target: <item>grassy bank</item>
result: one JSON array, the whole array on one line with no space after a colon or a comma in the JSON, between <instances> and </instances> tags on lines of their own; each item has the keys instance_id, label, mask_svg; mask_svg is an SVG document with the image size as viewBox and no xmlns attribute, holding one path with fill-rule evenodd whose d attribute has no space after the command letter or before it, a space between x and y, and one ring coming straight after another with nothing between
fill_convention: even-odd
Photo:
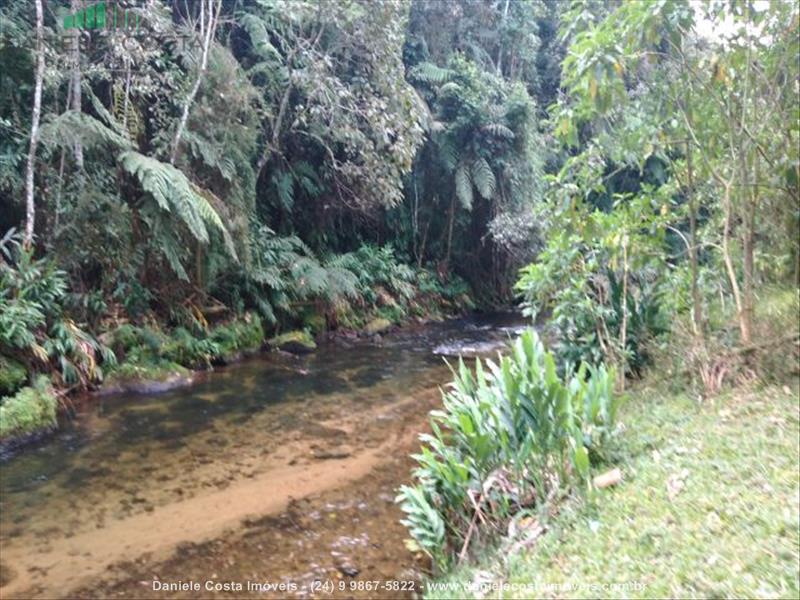
<instances>
[{"instance_id":1,"label":"grassy bank","mask_svg":"<svg viewBox=\"0 0 800 600\"><path fill-rule=\"evenodd\" d=\"M547 531L529 548L511 554L504 539L501 551L489 552L476 565L465 567L434 583L451 585L450 589L435 591L429 586L427 598L474 597L469 585L507 586L505 591L487 592L486 597L638 597L798 597L799 525L798 424L798 383L795 379L790 386L774 386L750 391L738 390L701 403L683 394L668 394L646 386L633 391L620 416L625 428L610 452L610 461L624 471L623 483L567 502L549 522ZM643 584L644 588L614 589L591 586L618 583Z\"/></svg>"}]
</instances>

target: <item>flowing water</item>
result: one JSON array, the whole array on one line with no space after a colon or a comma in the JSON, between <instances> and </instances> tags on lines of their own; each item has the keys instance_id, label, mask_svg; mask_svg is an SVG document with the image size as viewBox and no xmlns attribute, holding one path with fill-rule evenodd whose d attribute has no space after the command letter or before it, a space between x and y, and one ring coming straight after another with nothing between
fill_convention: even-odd
<instances>
[{"instance_id":1,"label":"flowing water","mask_svg":"<svg viewBox=\"0 0 800 600\"><path fill-rule=\"evenodd\" d=\"M408 480L416 437L425 427L427 412L440 402L439 388L451 378L441 356L457 353L460 347L490 351L509 336L518 320L511 315L456 320L403 330L377 341L354 340L325 343L316 353L299 358L269 353L209 374L190 387L149 395L124 394L95 399L84 404L55 436L6 460L0 467L0 591L1 597L150 597L331 596L412 596L427 563L406 549L399 511L392 501L398 484ZM369 590L358 582L399 582Z\"/></svg>"}]
</instances>

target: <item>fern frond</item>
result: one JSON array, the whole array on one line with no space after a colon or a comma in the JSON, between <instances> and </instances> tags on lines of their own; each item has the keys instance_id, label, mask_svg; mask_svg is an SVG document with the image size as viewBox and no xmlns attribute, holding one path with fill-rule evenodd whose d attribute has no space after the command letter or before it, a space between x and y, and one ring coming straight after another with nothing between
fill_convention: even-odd
<instances>
[{"instance_id":1,"label":"fern frond","mask_svg":"<svg viewBox=\"0 0 800 600\"><path fill-rule=\"evenodd\" d=\"M242 13L239 18L239 23L248 34L250 38L255 53L263 58L281 62L282 58L280 54L270 41L268 29L268 23L257 16L250 13Z\"/></svg>"},{"instance_id":2,"label":"fern frond","mask_svg":"<svg viewBox=\"0 0 800 600\"><path fill-rule=\"evenodd\" d=\"M410 74L411 79L417 81L435 85L440 85L451 80L455 73L449 69L443 68L429 62L423 62L414 67Z\"/></svg>"},{"instance_id":3,"label":"fern frond","mask_svg":"<svg viewBox=\"0 0 800 600\"><path fill-rule=\"evenodd\" d=\"M473 182L480 195L485 199L489 199L493 197L496 189L496 180L493 172L488 162L483 157L479 157L473 162L471 172Z\"/></svg>"},{"instance_id":4,"label":"fern frond","mask_svg":"<svg viewBox=\"0 0 800 600\"><path fill-rule=\"evenodd\" d=\"M181 259L185 250L180 242L175 236L173 229L168 222L165 222L163 211L153 204L148 204L141 210L141 215L147 224L150 232L151 244L161 252L169 266L179 279L185 281L189 280Z\"/></svg>"},{"instance_id":5,"label":"fern frond","mask_svg":"<svg viewBox=\"0 0 800 600\"><path fill-rule=\"evenodd\" d=\"M465 164L461 163L457 168L455 174L455 183L456 195L463 207L467 210L471 210L473 202L472 181L471 183L469 172Z\"/></svg>"},{"instance_id":6,"label":"fern frond","mask_svg":"<svg viewBox=\"0 0 800 600\"><path fill-rule=\"evenodd\" d=\"M51 147L72 147L79 141L85 149L97 146L104 146L111 149L130 148L132 144L128 138L107 127L98 120L87 114L76 111L68 110L42 125L40 132L40 139L44 145Z\"/></svg>"},{"instance_id":7,"label":"fern frond","mask_svg":"<svg viewBox=\"0 0 800 600\"><path fill-rule=\"evenodd\" d=\"M278 171L272 175L271 179L278 199L283 207L286 211L291 211L294 204L294 183L291 174L284 171Z\"/></svg>"},{"instance_id":8,"label":"fern frond","mask_svg":"<svg viewBox=\"0 0 800 600\"><path fill-rule=\"evenodd\" d=\"M442 137L440 142L438 142L439 154L442 161L447 169L452 172L458 164L460 159L458 150L455 146L450 138L446 137Z\"/></svg>"},{"instance_id":9,"label":"fern frond","mask_svg":"<svg viewBox=\"0 0 800 600\"><path fill-rule=\"evenodd\" d=\"M123 168L137 178L145 191L153 197L160 208L167 212L175 211L196 240L204 244L209 243L209 236L206 224L211 225L221 233L230 256L236 258L235 250L229 233L218 213L210 202L221 203L210 191L201 188L190 182L182 172L174 166L146 156L134 151L127 151L120 154L119 161Z\"/></svg>"},{"instance_id":10,"label":"fern frond","mask_svg":"<svg viewBox=\"0 0 800 600\"><path fill-rule=\"evenodd\" d=\"M492 135L506 139L513 139L515 136L514 132L509 128L504 125L497 123L491 123L481 128L486 132Z\"/></svg>"},{"instance_id":11,"label":"fern frond","mask_svg":"<svg viewBox=\"0 0 800 600\"><path fill-rule=\"evenodd\" d=\"M311 196L318 196L321 192L323 187L318 175L317 171L312 165L305 161L299 161L292 166L292 172L296 183L300 185L305 192Z\"/></svg>"},{"instance_id":12,"label":"fern frond","mask_svg":"<svg viewBox=\"0 0 800 600\"><path fill-rule=\"evenodd\" d=\"M193 131L187 130L184 131L183 140L188 146L193 157L200 160L206 165L218 171L223 178L230 182L233 181L236 174L236 166L229 156L224 156L221 152L221 145L212 142Z\"/></svg>"},{"instance_id":13,"label":"fern frond","mask_svg":"<svg viewBox=\"0 0 800 600\"><path fill-rule=\"evenodd\" d=\"M199 214L205 223L211 224L221 233L227 250L231 257L236 258L236 253L233 241L228 230L225 226L217 210L212 206L212 202L219 204L223 202L210 191L200 187L193 183L189 182L190 188L195 194L196 208Z\"/></svg>"},{"instance_id":14,"label":"fern frond","mask_svg":"<svg viewBox=\"0 0 800 600\"><path fill-rule=\"evenodd\" d=\"M453 82L448 82L443 85L438 90L440 95L450 95L450 94L454 95L459 93L462 88L457 83Z\"/></svg>"},{"instance_id":15,"label":"fern frond","mask_svg":"<svg viewBox=\"0 0 800 600\"><path fill-rule=\"evenodd\" d=\"M88 82L84 82L82 86L82 92L90 101L94 110L95 110L111 129L124 138L130 138L129 130L125 128L122 124L105 106L92 89Z\"/></svg>"}]
</instances>

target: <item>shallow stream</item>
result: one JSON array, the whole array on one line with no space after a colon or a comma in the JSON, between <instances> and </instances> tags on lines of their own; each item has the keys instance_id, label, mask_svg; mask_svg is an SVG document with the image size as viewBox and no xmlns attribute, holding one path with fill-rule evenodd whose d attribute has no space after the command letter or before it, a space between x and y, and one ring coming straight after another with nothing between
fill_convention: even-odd
<instances>
[{"instance_id":1,"label":"shallow stream","mask_svg":"<svg viewBox=\"0 0 800 600\"><path fill-rule=\"evenodd\" d=\"M451 378L441 354L491 350L511 335L520 322L515 315L494 315L407 328L376 340L341 340L323 344L316 353L302 357L265 354L206 375L192 386L152 395L124 394L91 399L52 437L0 463L0 595L4 597L234 597L331 596L320 585L335 585L334 595L391 596L410 595L427 563L406 549L399 511L393 503L396 487L407 480L418 433L425 428L427 412L440 402L439 388ZM356 581L400 581L403 589L359 590ZM202 591L168 589L156 582L180 582L201 585ZM240 583L245 589L207 589L206 581ZM248 582L284 584L282 589L247 588Z\"/></svg>"}]
</instances>

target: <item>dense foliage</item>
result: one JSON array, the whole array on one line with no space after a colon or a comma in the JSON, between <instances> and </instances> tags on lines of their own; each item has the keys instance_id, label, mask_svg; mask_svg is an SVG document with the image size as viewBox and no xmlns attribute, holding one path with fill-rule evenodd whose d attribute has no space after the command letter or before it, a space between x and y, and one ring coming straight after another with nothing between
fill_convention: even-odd
<instances>
[{"instance_id":1,"label":"dense foliage","mask_svg":"<svg viewBox=\"0 0 800 600\"><path fill-rule=\"evenodd\" d=\"M551 175L546 201L536 209L546 227L546 244L535 263L524 269L517 287L530 313L549 313L560 338L559 352L568 359L604 360L620 365L619 374L639 372L653 349L674 346L680 362L712 392L724 378L752 377L764 353L761 344L797 341L795 324L774 337L779 328L758 318L758 303L766 303L775 286L792 286L795 298L800 269L798 189L800 160L798 9L793 3L707 2L656 1L589 5L578 1L562 16L562 37L569 47L562 74L563 93L552 107L550 124L565 153L559 169Z\"/></svg>"},{"instance_id":2,"label":"dense foliage","mask_svg":"<svg viewBox=\"0 0 800 600\"><path fill-rule=\"evenodd\" d=\"M138 26L95 27L64 18L87 5L81 0L11 0L0 5L0 234L3 240L0 267L0 379L6 396L45 373L58 390L95 386L120 361L132 374L159 364L197 368L236 353L240 343L215 337L222 326L248 339L256 322L265 339L295 330L308 336L339 327L355 328L477 307L507 306L517 293L527 313L546 321L564 376L582 362L615 366L620 386L652 364L695 377L707 391L762 374L776 343L795 343L797 330L772 324L767 296L790 293L793 308L800 274L798 8L789 2L655 0L651 2L508 0L241 0L119 2ZM114 347L115 332L125 326L156 333L166 348L151 353L146 342Z\"/></svg>"}]
</instances>

